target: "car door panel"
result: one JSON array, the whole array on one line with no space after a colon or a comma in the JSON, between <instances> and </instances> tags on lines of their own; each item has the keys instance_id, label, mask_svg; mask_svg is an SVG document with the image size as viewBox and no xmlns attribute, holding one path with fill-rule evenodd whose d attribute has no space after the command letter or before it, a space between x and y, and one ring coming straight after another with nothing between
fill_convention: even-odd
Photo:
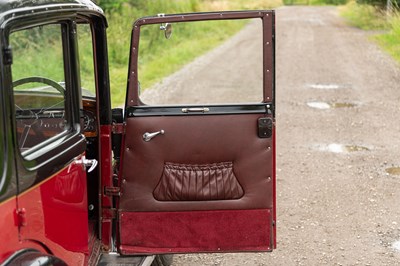
<instances>
[{"instance_id":1,"label":"car door panel","mask_svg":"<svg viewBox=\"0 0 400 266\"><path fill-rule=\"evenodd\" d=\"M272 226L273 190L273 165L272 138L259 138L257 131L257 122L260 117L265 117L265 114L233 114L229 115L210 115L135 117L128 118L126 122L126 138L123 169L136 169L132 171L124 171L123 179L121 187L123 195L120 202L120 212L121 250L124 254L155 252L171 252L268 250L272 249L271 230ZM155 132L162 129L165 133L147 142L142 139L145 132Z\"/></svg>"},{"instance_id":2,"label":"car door panel","mask_svg":"<svg viewBox=\"0 0 400 266\"><path fill-rule=\"evenodd\" d=\"M241 12L189 15L140 19L134 26L132 46L131 64L127 101L120 178L121 192L118 211L119 227L119 250L123 254L206 252L271 251L275 246L275 177L274 80L273 11L256 11L254 12ZM141 25L158 23L217 19L244 18L260 18L263 23L263 59L264 63L263 84L263 98L261 103L239 104L155 106L147 106L140 101L137 74L137 55L138 41ZM145 138L146 134L151 136L150 140Z\"/></svg>"},{"instance_id":3,"label":"car door panel","mask_svg":"<svg viewBox=\"0 0 400 266\"><path fill-rule=\"evenodd\" d=\"M146 211L159 210L166 211L177 210L181 211L219 209L272 208L273 204L271 177L273 173L272 156L272 138L259 138L257 134L257 121L263 114L220 115L151 117L138 117L128 118L126 131L130 133L126 138L123 169L135 169L135 171L126 171L123 177L122 188L124 194L133 196L121 197L120 210ZM224 191L224 185L237 186L246 192L229 199L230 192L221 197L207 200L207 195L215 194L219 191ZM165 178L173 179L171 185L176 185L179 179L178 175L184 175L180 182L195 182L191 185L202 183L202 188L194 188L197 192L190 192L186 184L174 188L162 183ZM164 135L160 135L148 142L143 140L143 133L154 131L165 130ZM182 200L162 199L160 195L164 193L179 193L173 189L179 190ZM223 171L233 171L233 177L228 174L219 178L217 168ZM169 191L160 191L161 187ZM171 171L174 165L177 170ZM192 196L186 195L192 193Z\"/></svg>"}]
</instances>

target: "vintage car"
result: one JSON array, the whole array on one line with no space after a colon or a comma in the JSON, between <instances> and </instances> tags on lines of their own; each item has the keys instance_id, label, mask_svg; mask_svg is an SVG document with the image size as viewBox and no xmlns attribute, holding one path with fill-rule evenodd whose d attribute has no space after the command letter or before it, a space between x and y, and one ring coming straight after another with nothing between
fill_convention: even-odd
<instances>
[{"instance_id":1,"label":"vintage car","mask_svg":"<svg viewBox=\"0 0 400 266\"><path fill-rule=\"evenodd\" d=\"M0 150L0 213L0 265L168 265L171 253L272 251L276 245L275 168L275 114L274 11L251 11L161 15L139 19L133 24L131 48L130 57L125 107L111 109L106 32L107 22L101 9L89 0L2 0L0 4L0 83ZM138 55L141 33L146 25L156 25L170 38L172 25L201 21L240 20L249 18L259 20L262 39L260 43L262 68L261 99L256 103L146 105L141 101L138 68L141 62ZM83 68L89 69L90 75L83 74Z\"/></svg>"}]
</instances>

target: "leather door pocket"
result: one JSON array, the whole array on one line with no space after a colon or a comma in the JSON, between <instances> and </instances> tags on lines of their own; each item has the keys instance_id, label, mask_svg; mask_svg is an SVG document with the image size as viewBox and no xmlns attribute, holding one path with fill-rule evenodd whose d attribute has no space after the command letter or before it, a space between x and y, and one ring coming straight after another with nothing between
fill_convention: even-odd
<instances>
[{"instance_id":1,"label":"leather door pocket","mask_svg":"<svg viewBox=\"0 0 400 266\"><path fill-rule=\"evenodd\" d=\"M166 162L164 165L163 173L153 193L154 198L159 201L199 201L222 200L233 200L241 198L244 194L244 191L233 171L233 162L226 162L207 164L179 164Z\"/></svg>"}]
</instances>

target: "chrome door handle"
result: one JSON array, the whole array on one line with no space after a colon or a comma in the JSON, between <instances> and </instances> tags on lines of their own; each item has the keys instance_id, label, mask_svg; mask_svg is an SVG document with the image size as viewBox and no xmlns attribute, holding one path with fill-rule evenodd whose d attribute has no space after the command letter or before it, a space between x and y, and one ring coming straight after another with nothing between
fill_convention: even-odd
<instances>
[{"instance_id":1,"label":"chrome door handle","mask_svg":"<svg viewBox=\"0 0 400 266\"><path fill-rule=\"evenodd\" d=\"M85 155L84 157L83 155L81 158L74 161L73 164L78 165L82 165L82 169L85 170L87 169L85 168L90 166L90 168L86 171L89 173L93 171L97 166L98 165L98 161L95 159L86 159ZM70 171L72 164L70 164L68 168L68 173L70 173Z\"/></svg>"},{"instance_id":2,"label":"chrome door handle","mask_svg":"<svg viewBox=\"0 0 400 266\"><path fill-rule=\"evenodd\" d=\"M163 130L159 130L161 131L151 133L147 132L143 134L143 140L147 142L151 140L153 138L158 135L164 135L165 131Z\"/></svg>"},{"instance_id":3,"label":"chrome door handle","mask_svg":"<svg viewBox=\"0 0 400 266\"><path fill-rule=\"evenodd\" d=\"M182 108L182 112L184 113L195 112L203 112L201 113L209 112L210 110L210 109L206 107L204 108Z\"/></svg>"},{"instance_id":4,"label":"chrome door handle","mask_svg":"<svg viewBox=\"0 0 400 266\"><path fill-rule=\"evenodd\" d=\"M98 165L98 161L95 159L85 159L84 163L86 167L89 166L91 167L86 171L89 173L93 171L97 166Z\"/></svg>"},{"instance_id":5,"label":"chrome door handle","mask_svg":"<svg viewBox=\"0 0 400 266\"><path fill-rule=\"evenodd\" d=\"M96 159L86 159L85 155L84 157L83 155L82 158L78 160L75 161L75 164L82 164L85 170L87 166L88 167L90 168L86 171L89 173L93 171L97 166L98 162Z\"/></svg>"}]
</instances>

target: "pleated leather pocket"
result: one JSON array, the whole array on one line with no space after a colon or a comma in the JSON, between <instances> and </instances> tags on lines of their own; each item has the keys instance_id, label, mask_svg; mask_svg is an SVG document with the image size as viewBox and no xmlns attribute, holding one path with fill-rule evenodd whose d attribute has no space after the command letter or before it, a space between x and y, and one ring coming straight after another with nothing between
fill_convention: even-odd
<instances>
[{"instance_id":1,"label":"pleated leather pocket","mask_svg":"<svg viewBox=\"0 0 400 266\"><path fill-rule=\"evenodd\" d=\"M219 200L229 200L238 199L242 197L244 193L243 189L239 183L233 171L233 162L226 162L207 164L194 165L170 163L165 163L163 173L153 193L154 198L160 201L196 201Z\"/></svg>"}]
</instances>

